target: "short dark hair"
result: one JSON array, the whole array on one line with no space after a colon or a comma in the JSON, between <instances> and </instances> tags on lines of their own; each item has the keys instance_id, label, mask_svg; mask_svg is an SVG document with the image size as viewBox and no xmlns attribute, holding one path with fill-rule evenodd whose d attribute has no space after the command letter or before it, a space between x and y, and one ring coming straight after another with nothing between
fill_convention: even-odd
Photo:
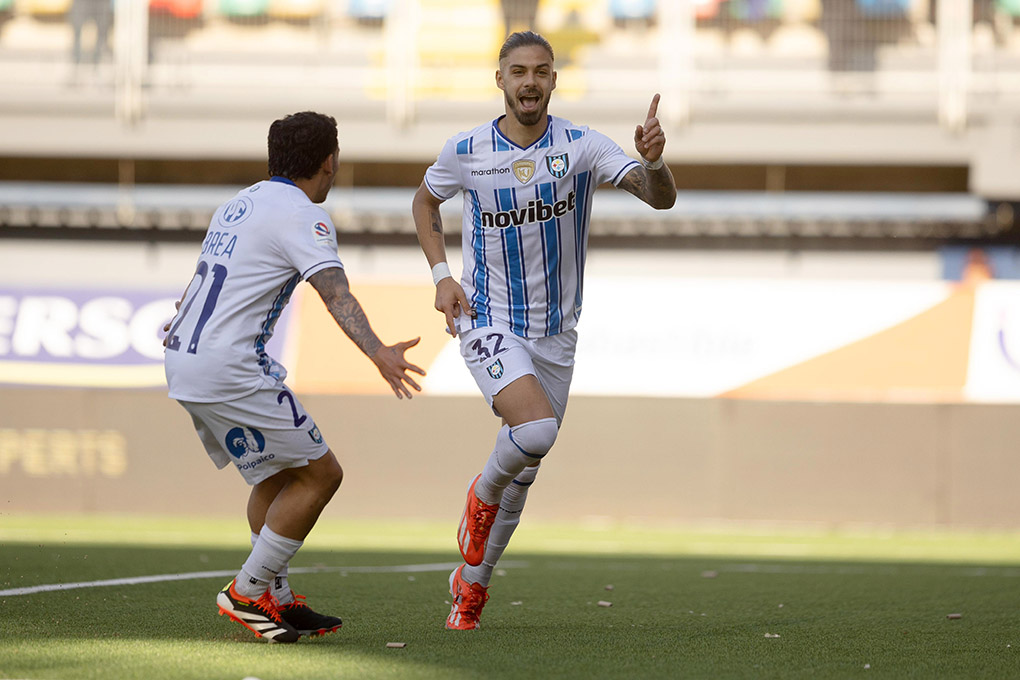
<instances>
[{"instance_id":1,"label":"short dark hair","mask_svg":"<svg viewBox=\"0 0 1020 680\"><path fill-rule=\"evenodd\" d=\"M541 35L533 31L519 31L508 36L500 49L498 58L500 62L513 50L520 47L531 45L535 45L540 46L547 50L552 60L555 60L553 49L548 41Z\"/></svg>"},{"instance_id":2,"label":"short dark hair","mask_svg":"<svg viewBox=\"0 0 1020 680\"><path fill-rule=\"evenodd\" d=\"M271 123L268 136L268 169L270 176L278 176L290 179L306 179L314 176L324 161L338 149L338 137L336 121L333 117L318 113L307 111L288 115Z\"/></svg>"}]
</instances>

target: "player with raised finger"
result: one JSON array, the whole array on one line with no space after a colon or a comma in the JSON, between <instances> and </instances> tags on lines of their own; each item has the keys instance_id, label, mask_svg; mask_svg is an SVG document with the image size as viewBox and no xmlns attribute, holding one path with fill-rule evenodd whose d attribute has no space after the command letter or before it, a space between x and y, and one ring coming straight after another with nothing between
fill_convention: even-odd
<instances>
[{"instance_id":1,"label":"player with raised finger","mask_svg":"<svg viewBox=\"0 0 1020 680\"><path fill-rule=\"evenodd\" d=\"M547 113L556 80L553 49L542 35L528 31L510 34L500 49L496 85L504 93L505 113L494 120L451 137L427 171L412 204L419 242L433 271L436 309L445 315L449 332L460 339L461 354L486 400L503 422L487 462L470 484L457 538L464 563L449 576L453 605L445 626L452 629L477 629L492 571L511 538L540 464L553 445L564 416L573 369L577 322L581 313L592 195L597 186L609 181L657 209L672 208L676 198L675 182L662 158L665 137L657 117L659 94L653 97L644 122L636 127L634 141L639 160L632 159L606 135ZM445 249L440 204L463 192L463 272L459 282L452 278Z\"/></svg>"}]
</instances>

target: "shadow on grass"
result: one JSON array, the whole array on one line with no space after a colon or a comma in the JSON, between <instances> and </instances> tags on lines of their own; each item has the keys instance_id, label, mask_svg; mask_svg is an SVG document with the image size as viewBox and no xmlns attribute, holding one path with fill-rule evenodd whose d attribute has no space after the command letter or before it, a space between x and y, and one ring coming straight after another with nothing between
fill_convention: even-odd
<instances>
[{"instance_id":1,"label":"shadow on grass","mask_svg":"<svg viewBox=\"0 0 1020 680\"><path fill-rule=\"evenodd\" d=\"M0 597L0 675L72 677L53 665L66 656L100 654L122 659L123 676L112 672L101 677L243 677L264 662L264 677L290 677L490 677L845 677L870 667L901 676L1007 677L1016 671L1020 639L1014 624L1020 569L1006 566L982 568L973 565L731 559L684 557L514 555L507 558L526 565L495 574L480 631L446 631L442 625L449 610L446 569L414 573L342 571L294 575L291 583L316 609L343 617L346 624L337 634L269 648L242 627L216 615L215 596L230 576ZM0 589L145 575L237 570L247 554L239 549L4 545ZM379 567L453 562L450 553L311 551L301 551L293 567ZM182 649L201 666L167 669L164 657ZM406 649L388 649L387 642L406 642ZM47 646L31 653L41 639Z\"/></svg>"}]
</instances>

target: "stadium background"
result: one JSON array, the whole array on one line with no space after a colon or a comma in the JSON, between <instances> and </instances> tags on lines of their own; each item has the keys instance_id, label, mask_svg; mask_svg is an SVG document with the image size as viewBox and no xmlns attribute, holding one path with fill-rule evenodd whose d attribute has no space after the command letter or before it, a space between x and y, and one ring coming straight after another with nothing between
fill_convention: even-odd
<instances>
[{"instance_id":1,"label":"stadium background","mask_svg":"<svg viewBox=\"0 0 1020 680\"><path fill-rule=\"evenodd\" d=\"M905 526L1018 527L1015 406L1020 399L1020 309L1015 208L1020 200L1020 32L1015 1L903 0L540 0L532 20L527 2L427 0L119 0L94 2L88 19L67 0L0 0L0 410L0 484L4 512L238 513L247 491L229 471L214 473L182 409L164 396L158 331L193 270L198 243L214 207L265 174L265 134L270 120L302 108L328 112L340 121L342 172L327 205L339 230L342 255L356 292L385 341L423 336L412 359L430 369L423 396L405 404L385 394L370 366L333 327L314 296L298 295L273 340L297 390L344 464L348 478L327 516L455 518L465 482L449 472L478 466L495 427L432 308L431 283L410 223L410 196L446 138L503 111L491 74L505 29L533 25L554 43L560 79L551 112L604 131L626 148L655 91L680 196L674 209L657 213L608 187L596 194L575 388L555 459L545 466L529 515L564 520L768 521ZM443 206L451 244L459 242L458 198Z\"/></svg>"}]
</instances>

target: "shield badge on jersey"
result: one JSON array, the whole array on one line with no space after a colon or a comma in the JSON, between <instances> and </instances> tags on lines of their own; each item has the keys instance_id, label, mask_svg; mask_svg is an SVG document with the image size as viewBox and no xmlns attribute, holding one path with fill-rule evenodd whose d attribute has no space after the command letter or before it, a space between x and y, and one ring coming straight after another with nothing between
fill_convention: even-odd
<instances>
[{"instance_id":1,"label":"shield badge on jersey","mask_svg":"<svg viewBox=\"0 0 1020 680\"><path fill-rule=\"evenodd\" d=\"M486 368L492 378L497 380L501 378L504 372L504 368L501 360L498 360Z\"/></svg>"},{"instance_id":2,"label":"shield badge on jersey","mask_svg":"<svg viewBox=\"0 0 1020 680\"><path fill-rule=\"evenodd\" d=\"M534 175L535 173L535 162L531 160L517 160L512 165L512 169L515 176L522 184L527 184Z\"/></svg>"},{"instance_id":3,"label":"shield badge on jersey","mask_svg":"<svg viewBox=\"0 0 1020 680\"><path fill-rule=\"evenodd\" d=\"M569 167L568 153L558 155L546 157L547 168L552 176L558 179L564 177Z\"/></svg>"}]
</instances>

